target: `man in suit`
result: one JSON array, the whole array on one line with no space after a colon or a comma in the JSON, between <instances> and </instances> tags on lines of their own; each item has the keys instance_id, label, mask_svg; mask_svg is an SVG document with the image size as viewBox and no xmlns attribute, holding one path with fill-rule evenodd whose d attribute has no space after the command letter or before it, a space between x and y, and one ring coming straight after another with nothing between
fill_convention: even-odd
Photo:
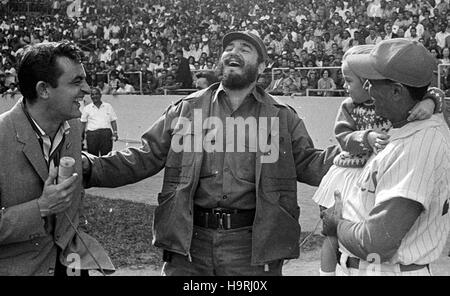
<instances>
[{"instance_id":1,"label":"man in suit","mask_svg":"<svg viewBox=\"0 0 450 296\"><path fill-rule=\"evenodd\" d=\"M79 224L79 213L83 194L81 175L81 143L80 102L89 91L85 72L80 60L80 50L71 43L48 43L31 46L25 51L19 64L18 73L19 84L23 98L9 111L0 116L0 144L1 150L0 169L0 275L89 275L87 270L96 269L106 272L113 271L114 267L103 249L96 240L77 229ZM56 185L59 161L63 156L69 156L75 159L74 175Z\"/></svg>"},{"instance_id":2,"label":"man in suit","mask_svg":"<svg viewBox=\"0 0 450 296\"><path fill-rule=\"evenodd\" d=\"M282 90L282 83L284 79L281 70L276 70L274 74L274 78L269 85L265 90L271 94L273 94L277 95L282 93L281 88Z\"/></svg>"}]
</instances>

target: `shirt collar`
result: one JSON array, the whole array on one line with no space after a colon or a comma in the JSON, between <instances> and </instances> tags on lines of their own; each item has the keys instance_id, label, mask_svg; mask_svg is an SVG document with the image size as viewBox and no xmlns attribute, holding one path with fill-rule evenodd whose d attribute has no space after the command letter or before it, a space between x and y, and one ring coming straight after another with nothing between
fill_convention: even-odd
<instances>
[{"instance_id":1,"label":"shirt collar","mask_svg":"<svg viewBox=\"0 0 450 296\"><path fill-rule=\"evenodd\" d=\"M256 87L254 87L248 96L253 97L254 99L260 103L265 103L265 102L262 95L258 92ZM226 94L222 83L221 82L215 93L213 98L213 102L214 102L218 99L220 94L222 93Z\"/></svg>"},{"instance_id":2,"label":"shirt collar","mask_svg":"<svg viewBox=\"0 0 450 296\"><path fill-rule=\"evenodd\" d=\"M396 129L394 125L389 132L390 138L390 142L398 139L407 137L417 132L426 128L435 127L442 125L445 125L445 122L440 118L438 114L433 114L430 119L424 120L419 120L408 123L397 128Z\"/></svg>"},{"instance_id":3,"label":"shirt collar","mask_svg":"<svg viewBox=\"0 0 450 296\"><path fill-rule=\"evenodd\" d=\"M103 102L101 103L99 107L97 107L92 101L92 105L95 109L96 108L100 109L103 105Z\"/></svg>"},{"instance_id":4,"label":"shirt collar","mask_svg":"<svg viewBox=\"0 0 450 296\"><path fill-rule=\"evenodd\" d=\"M62 125L61 124L58 130L58 133L64 134L68 134L70 129L70 124L67 122L69 121L64 121ZM39 133L39 136L48 136L45 132L34 119L30 116L31 119L36 128L36 129Z\"/></svg>"},{"instance_id":5,"label":"shirt collar","mask_svg":"<svg viewBox=\"0 0 450 296\"><path fill-rule=\"evenodd\" d=\"M47 136L45 132L34 119L29 113L26 104L25 99L23 99L22 104L22 108L32 127L38 137ZM61 124L58 130L58 134L60 132L64 134L68 134L69 132L70 126L68 122L69 121L64 121L62 125Z\"/></svg>"}]
</instances>

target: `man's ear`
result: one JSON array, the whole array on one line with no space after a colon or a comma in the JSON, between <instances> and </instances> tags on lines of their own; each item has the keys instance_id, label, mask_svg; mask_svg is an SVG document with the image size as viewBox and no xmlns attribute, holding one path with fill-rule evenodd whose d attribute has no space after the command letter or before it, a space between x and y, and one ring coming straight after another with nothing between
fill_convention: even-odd
<instances>
[{"instance_id":1,"label":"man's ear","mask_svg":"<svg viewBox=\"0 0 450 296\"><path fill-rule=\"evenodd\" d=\"M398 101L406 94L403 92L408 91L404 86L399 83L393 83L391 88L392 96L394 101Z\"/></svg>"},{"instance_id":2,"label":"man's ear","mask_svg":"<svg viewBox=\"0 0 450 296\"><path fill-rule=\"evenodd\" d=\"M38 98L48 99L49 95L48 88L48 83L43 81L39 81L36 85L36 93Z\"/></svg>"}]
</instances>

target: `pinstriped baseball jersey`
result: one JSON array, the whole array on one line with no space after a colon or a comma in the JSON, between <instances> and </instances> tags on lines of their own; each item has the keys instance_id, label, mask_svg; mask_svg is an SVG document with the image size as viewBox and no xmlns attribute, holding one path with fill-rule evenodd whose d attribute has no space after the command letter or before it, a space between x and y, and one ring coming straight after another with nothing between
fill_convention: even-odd
<instances>
[{"instance_id":1,"label":"pinstriped baseball jersey","mask_svg":"<svg viewBox=\"0 0 450 296\"><path fill-rule=\"evenodd\" d=\"M398 129L393 129L388 133L391 135L390 142L383 151L371 158L364 169L357 183L358 195L344 197L343 218L355 222L359 222L365 219L375 205L396 197L401 197L413 200L422 204L424 209L412 227L404 237L396 253L392 258L390 264L428 264L438 259L445 245L450 228L450 215L449 211L450 193L450 131L440 115L433 115L429 120L412 122ZM343 252L351 254L341 246Z\"/></svg>"}]
</instances>

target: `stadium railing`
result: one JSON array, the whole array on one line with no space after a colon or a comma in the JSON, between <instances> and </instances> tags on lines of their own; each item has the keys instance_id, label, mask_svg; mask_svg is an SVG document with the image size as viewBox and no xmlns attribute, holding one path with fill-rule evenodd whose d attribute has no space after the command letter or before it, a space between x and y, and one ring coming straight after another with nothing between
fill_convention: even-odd
<instances>
[{"instance_id":1,"label":"stadium railing","mask_svg":"<svg viewBox=\"0 0 450 296\"><path fill-rule=\"evenodd\" d=\"M306 89L306 96L310 96L310 93L313 92L317 94L314 96L331 96L327 94L331 92L334 93L336 93L344 95L346 94L346 90L342 89ZM291 95L295 96L295 92ZM322 94L320 95L316 95L320 93Z\"/></svg>"},{"instance_id":2,"label":"stadium railing","mask_svg":"<svg viewBox=\"0 0 450 296\"><path fill-rule=\"evenodd\" d=\"M3 93L2 92L1 97L5 99L5 100L9 99L13 99L17 96L21 96L21 95L20 91L16 91L10 92L7 91Z\"/></svg>"},{"instance_id":3,"label":"stadium railing","mask_svg":"<svg viewBox=\"0 0 450 296\"><path fill-rule=\"evenodd\" d=\"M143 94L143 89L142 72L140 71L134 71L132 72L124 72L124 76L125 76L136 91L134 92L137 94ZM106 76L106 80L103 78L102 79L104 82L109 84L111 71L106 73L104 72L98 72L96 73L97 81L99 77L104 77Z\"/></svg>"},{"instance_id":4,"label":"stadium railing","mask_svg":"<svg viewBox=\"0 0 450 296\"><path fill-rule=\"evenodd\" d=\"M330 77L334 79L336 78L337 74L341 67L335 66L326 66L322 67L295 67L296 72L301 72L301 77L305 77L310 70L314 70L318 72L325 69L331 70L330 73ZM335 90L327 89L306 89L306 96L320 96L324 96L324 93L327 94L331 92L343 95L347 92L343 89L333 89ZM277 68L272 68L271 72L271 76L272 82L275 78L276 72L281 71L286 75L286 71L290 70L292 68L282 67ZM289 95L292 96L305 96L305 95L298 92L295 92ZM319 79L322 77L318 74L317 78Z\"/></svg>"},{"instance_id":5,"label":"stadium railing","mask_svg":"<svg viewBox=\"0 0 450 296\"><path fill-rule=\"evenodd\" d=\"M341 67L335 66L326 66L324 67L295 67L294 69L301 72L312 70L320 70L329 69L336 70L340 70ZM280 70L283 72L290 69L291 68L284 67L280 67L278 68L272 68L271 72L272 76L272 80L274 80L275 76L275 72Z\"/></svg>"},{"instance_id":6,"label":"stadium railing","mask_svg":"<svg viewBox=\"0 0 450 296\"><path fill-rule=\"evenodd\" d=\"M442 78L447 78L445 77L449 74L448 72L450 69L450 64L440 64L438 65L437 76L437 87L444 91L445 92L447 86L442 83Z\"/></svg>"}]
</instances>

